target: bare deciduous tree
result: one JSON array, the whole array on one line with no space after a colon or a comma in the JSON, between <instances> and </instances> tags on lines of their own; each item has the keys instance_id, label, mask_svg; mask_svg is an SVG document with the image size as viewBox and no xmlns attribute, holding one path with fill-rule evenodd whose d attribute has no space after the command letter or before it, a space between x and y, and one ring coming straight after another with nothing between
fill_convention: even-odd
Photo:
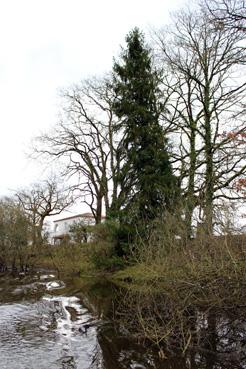
<instances>
[{"instance_id":1,"label":"bare deciduous tree","mask_svg":"<svg viewBox=\"0 0 246 369\"><path fill-rule=\"evenodd\" d=\"M246 30L246 4L245 0L205 0L205 4L210 14L212 19L215 23L218 28L228 28L245 32Z\"/></svg>"},{"instance_id":2,"label":"bare deciduous tree","mask_svg":"<svg viewBox=\"0 0 246 369\"><path fill-rule=\"evenodd\" d=\"M244 175L246 170L245 159L245 146L243 142L246 129L242 114L245 110L245 93L246 83L242 72L237 69L245 63L245 50L239 45L244 36L241 32L229 29L215 28L211 23L206 13L202 11L196 14L180 13L176 18L176 24L174 30L168 34L158 34L157 39L160 53L159 57L170 73L170 77L164 80L164 92L170 96L166 109L164 119L174 127L174 147L178 136L180 142L178 150L174 150L174 161L177 165L186 200L186 216L187 226L190 227L192 214L196 206L200 206L208 232L212 232L213 214L213 208L215 201L221 198L239 198L232 195L233 187L236 179Z\"/></svg>"},{"instance_id":3,"label":"bare deciduous tree","mask_svg":"<svg viewBox=\"0 0 246 369\"><path fill-rule=\"evenodd\" d=\"M32 241L33 245L37 246L41 245L43 241L43 237L42 233L45 219L50 216L59 214L73 203L73 199L70 194L70 190L65 190L59 187L57 181L52 179L53 180L46 180L41 183L34 184L29 188L20 190L15 194L21 206L27 215L29 219L31 225Z\"/></svg>"},{"instance_id":4,"label":"bare deciduous tree","mask_svg":"<svg viewBox=\"0 0 246 369\"><path fill-rule=\"evenodd\" d=\"M125 183L125 179L120 176L121 167L123 158L121 150L120 140L115 130L115 125L117 125L117 119L113 113L112 108L112 102L114 98L110 82L107 78L99 80L100 79L93 79L84 81L80 84L74 86L67 90L62 92L62 110L60 122L56 126L52 133L42 135L36 141L36 152L47 155L56 159L65 161L66 169L64 175L77 177L78 183L73 187L80 190L82 201L89 206L94 216L96 223L101 223L103 206L105 205L107 215L116 211L120 206L127 191Z\"/></svg>"}]
</instances>

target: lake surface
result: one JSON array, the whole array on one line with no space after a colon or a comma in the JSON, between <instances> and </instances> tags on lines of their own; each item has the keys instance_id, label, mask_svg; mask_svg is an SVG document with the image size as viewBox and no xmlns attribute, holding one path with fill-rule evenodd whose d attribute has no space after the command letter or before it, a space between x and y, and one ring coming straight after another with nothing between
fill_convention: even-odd
<instances>
[{"instance_id":1,"label":"lake surface","mask_svg":"<svg viewBox=\"0 0 246 369\"><path fill-rule=\"evenodd\" d=\"M12 278L4 276L0 277L0 369L7 369L155 369L238 369L246 368L246 354L243 350L244 344L235 350L233 357L231 353L222 357L195 353L186 356L168 357L164 360L159 359L156 350L139 345L130 339L123 329L116 329L113 323L114 308L115 304L120 304L119 296L115 302L116 287L107 281L90 281L86 282L78 278L60 281L54 273L42 271L32 276ZM241 342L245 338L240 337Z\"/></svg>"}]
</instances>

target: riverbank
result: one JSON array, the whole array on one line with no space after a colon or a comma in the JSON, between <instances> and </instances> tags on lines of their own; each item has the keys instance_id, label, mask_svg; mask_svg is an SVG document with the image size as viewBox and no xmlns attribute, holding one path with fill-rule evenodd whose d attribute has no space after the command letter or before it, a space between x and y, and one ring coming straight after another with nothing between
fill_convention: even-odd
<instances>
[{"instance_id":1,"label":"riverbank","mask_svg":"<svg viewBox=\"0 0 246 369\"><path fill-rule=\"evenodd\" d=\"M119 358L125 355L125 344L127 344L136 361L142 363L140 358L145 357L150 351L155 364L151 365L146 360L141 368L179 368L179 362L182 368L196 369L206 367L219 369L244 368L245 335L244 326L246 317L244 305L246 288L242 286L243 271L242 264L233 278L233 267L229 271L230 261L224 265L224 277L220 275L221 269L217 271L214 281L208 279L208 272L211 276L212 266L206 271L204 263L199 263L201 269L199 275L194 263L192 268L181 260L181 254L171 261L168 257L165 263L148 264L142 261L118 271L111 272L93 269L88 258L86 266L90 265L90 273L86 273L81 268L80 259L84 253L73 254L60 248L50 259L63 255L60 261L62 267L66 255L66 264L74 267L69 270L61 270L57 275L51 285L56 289L51 292L58 296L77 296L89 310L95 313L102 322L105 329L98 331L98 337L108 361L108 368L127 368L131 366L121 366ZM49 284L49 279L39 274L41 290L37 287L37 278L34 284L30 283L28 276L20 280L22 287L11 294L11 300L31 298L35 302ZM73 316L73 308L64 306L66 315L68 311ZM171 272L175 264L180 270ZM194 267L196 271L195 276L200 276L199 280L194 278ZM76 270L75 265L80 265L80 271ZM17 283L15 279L11 279L11 284ZM241 278L236 285L236 276ZM52 279L52 273L45 273ZM110 326L104 324L110 319ZM59 297L51 301L61 301ZM2 295L6 300L6 291ZM202 284L201 275L205 278ZM186 272L182 270L186 264ZM117 352L117 360L113 358ZM222 264L217 262L216 267ZM224 283L227 275L227 284ZM47 289L48 296L51 290ZM44 302L48 301L45 296Z\"/></svg>"},{"instance_id":2,"label":"riverbank","mask_svg":"<svg viewBox=\"0 0 246 369\"><path fill-rule=\"evenodd\" d=\"M177 242L168 252L157 244L156 249L140 251L135 264L113 274L112 280L120 286L128 290L127 301L121 308L119 314L125 326L140 339L154 343L160 349L160 354L177 350L183 353L189 350L206 350L211 353L225 352L244 351L245 345L245 333L243 333L243 325L246 319L246 262L245 237L209 237L182 245ZM235 337L241 334L241 341L229 336L229 330L235 330ZM238 326L237 319L241 322Z\"/></svg>"},{"instance_id":3,"label":"riverbank","mask_svg":"<svg viewBox=\"0 0 246 369\"><path fill-rule=\"evenodd\" d=\"M72 245L65 245L54 248L43 260L45 266L55 268L58 272L68 275L78 275L82 280L86 277L104 279L113 283L122 292L121 304L115 306L114 317L118 324L126 329L135 340L145 345L153 345L158 348L159 354L164 357L174 352L184 353L193 350L197 351L204 350L216 352L223 346L223 350L233 351L234 349L223 344L222 332L236 328L235 338L239 333L243 322L246 318L245 310L246 292L246 262L245 237L209 237L183 244L176 240L169 249L159 242L148 245L141 245L141 250L136 247L131 257L125 258L120 269L118 264L111 268L107 268L104 260L111 252L111 244L89 244L80 246ZM242 333L242 340L236 344L240 346L246 339ZM234 340L235 347L237 340L232 337L230 342ZM235 324L239 316L240 324Z\"/></svg>"},{"instance_id":4,"label":"riverbank","mask_svg":"<svg viewBox=\"0 0 246 369\"><path fill-rule=\"evenodd\" d=\"M224 302L239 303L245 296L246 288L246 235L238 237L214 237L192 241L185 244L177 242L168 250L159 244L141 245L141 250L135 249L130 257L122 259L120 264L117 258L115 265L111 254L112 246L108 243L91 243L80 245L66 244L55 247L51 246L46 248L41 256L37 260L37 266L48 269L53 269L64 275L72 275L97 277L102 275L116 283L130 289L143 289L161 291L175 295L177 293L182 299L187 291L194 291L195 297L206 303L218 301ZM109 268L106 262L107 258L111 263Z\"/></svg>"}]
</instances>

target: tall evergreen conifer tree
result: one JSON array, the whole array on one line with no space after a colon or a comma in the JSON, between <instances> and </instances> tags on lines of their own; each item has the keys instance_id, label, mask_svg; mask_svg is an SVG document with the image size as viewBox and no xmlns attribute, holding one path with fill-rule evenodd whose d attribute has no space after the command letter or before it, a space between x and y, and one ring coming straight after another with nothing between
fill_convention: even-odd
<instances>
[{"instance_id":1,"label":"tall evergreen conifer tree","mask_svg":"<svg viewBox=\"0 0 246 369\"><path fill-rule=\"evenodd\" d=\"M144 35L136 28L126 36L127 48L122 53L121 60L114 63L114 87L116 98L114 105L114 110L121 122L120 127L123 132L122 148L125 153L125 165L121 173L133 179L133 186L131 195L128 199L124 209L125 219L134 224L146 223L156 218L163 212L165 208L170 208L174 196L176 185L176 179L172 172L168 153L166 148L167 144L162 128L159 123L159 117L161 105L157 99L160 95L158 74L153 68L149 49L145 46Z\"/></svg>"}]
</instances>

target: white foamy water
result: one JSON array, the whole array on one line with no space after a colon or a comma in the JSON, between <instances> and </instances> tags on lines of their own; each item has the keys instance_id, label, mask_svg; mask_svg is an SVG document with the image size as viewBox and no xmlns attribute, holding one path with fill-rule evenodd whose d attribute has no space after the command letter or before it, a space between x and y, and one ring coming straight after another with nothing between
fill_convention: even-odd
<instances>
[{"instance_id":1,"label":"white foamy water","mask_svg":"<svg viewBox=\"0 0 246 369\"><path fill-rule=\"evenodd\" d=\"M5 304L0 305L0 369L89 369L93 354L97 345L97 336L96 329L92 326L85 334L80 329L85 323L94 319L76 296L57 296L45 295L36 301L23 301ZM61 282L51 281L45 284L46 290L52 291L65 285ZM21 294L21 289L24 290L28 288L24 286L14 288L13 291L17 289ZM14 294L16 299L20 294Z\"/></svg>"},{"instance_id":2,"label":"white foamy water","mask_svg":"<svg viewBox=\"0 0 246 369\"><path fill-rule=\"evenodd\" d=\"M51 281L47 283L46 284L46 289L49 290L55 289L64 288L65 286L64 282L60 281Z\"/></svg>"}]
</instances>

